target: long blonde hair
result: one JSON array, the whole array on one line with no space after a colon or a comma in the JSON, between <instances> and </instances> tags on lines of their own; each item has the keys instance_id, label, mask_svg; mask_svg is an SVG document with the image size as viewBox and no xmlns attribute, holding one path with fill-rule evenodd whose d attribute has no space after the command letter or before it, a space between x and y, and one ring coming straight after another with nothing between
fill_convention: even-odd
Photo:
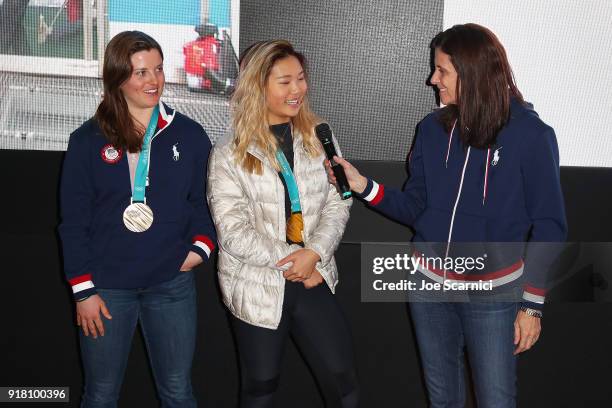
<instances>
[{"instance_id":1,"label":"long blonde hair","mask_svg":"<svg viewBox=\"0 0 612 408\"><path fill-rule=\"evenodd\" d=\"M304 70L307 79L305 56L297 52L289 42L284 40L275 40L255 43L244 52L240 62L240 71L235 89L231 97L234 153L235 161L248 172L262 175L262 162L246 151L252 143L261 150L276 169L280 169L275 154L278 146L276 138L269 129L266 100L266 86L271 71L276 61L291 56L297 58ZM320 143L314 134L314 126L321 121L309 108L306 94L299 112L292 120L293 129L302 135L304 148L311 157L319 155L322 150Z\"/></svg>"}]
</instances>

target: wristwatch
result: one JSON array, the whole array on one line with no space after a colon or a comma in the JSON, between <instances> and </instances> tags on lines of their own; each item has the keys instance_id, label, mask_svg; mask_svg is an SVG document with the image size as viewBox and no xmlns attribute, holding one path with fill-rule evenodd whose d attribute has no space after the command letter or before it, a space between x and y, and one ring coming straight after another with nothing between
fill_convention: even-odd
<instances>
[{"instance_id":1,"label":"wristwatch","mask_svg":"<svg viewBox=\"0 0 612 408\"><path fill-rule=\"evenodd\" d=\"M539 318L542 318L542 312L538 310L526 307L527 306L521 306L520 310L526 313L527 315Z\"/></svg>"}]
</instances>

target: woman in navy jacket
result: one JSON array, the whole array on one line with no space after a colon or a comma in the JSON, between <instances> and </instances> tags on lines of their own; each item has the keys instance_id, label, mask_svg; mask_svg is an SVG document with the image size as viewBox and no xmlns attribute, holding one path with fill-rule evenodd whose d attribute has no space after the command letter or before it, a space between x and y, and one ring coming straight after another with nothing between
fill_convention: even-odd
<instances>
[{"instance_id":1,"label":"woman in navy jacket","mask_svg":"<svg viewBox=\"0 0 612 408\"><path fill-rule=\"evenodd\" d=\"M516 85L503 47L491 31L475 24L455 26L437 35L432 42L435 70L430 81L438 90L441 102L447 106L430 114L419 124L418 133L409 159L410 177L403 191L387 187L363 176L345 160L337 157L337 162L343 166L352 189L373 208L398 221L413 226L416 257L435 255L444 259L469 247L472 255L483 257L485 267L467 274L454 270L443 270L423 264L418 267L420 279L445 284L490 281L495 295L516 301L430 302L412 301L410 307L423 364L426 383L432 407L463 407L465 402L464 349L467 349L473 374L477 400L480 407L513 407L516 403L516 355L532 347L540 335L540 321L546 288L546 273L552 263L559 245L549 244L565 240L566 222L559 176L559 154L554 132L524 100ZM328 176L335 182L328 165Z\"/></svg>"},{"instance_id":2,"label":"woman in navy jacket","mask_svg":"<svg viewBox=\"0 0 612 408\"><path fill-rule=\"evenodd\" d=\"M135 327L140 321L162 406L196 407L190 379L196 332L196 308L194 279L192 269L210 256L216 238L205 199L206 168L211 145L206 133L200 125L159 101L164 87L163 54L158 42L142 32L130 31L116 35L106 47L103 71L104 96L94 117L86 122L71 135L64 163L61 184L61 223L59 230L63 245L65 272L76 301L77 324L81 327L80 341L85 380L82 407L112 407L116 405Z\"/></svg>"}]
</instances>

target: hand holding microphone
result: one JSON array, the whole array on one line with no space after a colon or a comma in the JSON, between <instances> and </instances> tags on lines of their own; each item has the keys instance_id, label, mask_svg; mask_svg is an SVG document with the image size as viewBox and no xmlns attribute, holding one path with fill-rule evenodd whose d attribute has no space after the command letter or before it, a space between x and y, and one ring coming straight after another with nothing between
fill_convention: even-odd
<instances>
[{"instance_id":1,"label":"hand holding microphone","mask_svg":"<svg viewBox=\"0 0 612 408\"><path fill-rule=\"evenodd\" d=\"M326 154L327 158L325 165L329 181L337 186L342 199L347 199L352 196L351 191L361 192L366 188L367 181L351 164L338 157L334 145L331 131L327 123L320 123L315 129L316 134L322 145Z\"/></svg>"},{"instance_id":2,"label":"hand holding microphone","mask_svg":"<svg viewBox=\"0 0 612 408\"><path fill-rule=\"evenodd\" d=\"M337 166L342 168L351 190L360 194L364 191L367 186L367 178L361 175L357 169L350 163L344 159L334 155L333 160ZM331 184L337 185L337 179L333 170L333 166L330 162L330 160L325 160L324 165L327 171L328 179Z\"/></svg>"},{"instance_id":3,"label":"hand holding microphone","mask_svg":"<svg viewBox=\"0 0 612 408\"><path fill-rule=\"evenodd\" d=\"M343 200L352 197L351 189L341 166L334 162L334 157L338 157L336 151L333 141L332 133L327 123L321 123L315 127L316 135L323 147L327 157L331 164L331 168L335 177L337 189L340 195Z\"/></svg>"}]
</instances>

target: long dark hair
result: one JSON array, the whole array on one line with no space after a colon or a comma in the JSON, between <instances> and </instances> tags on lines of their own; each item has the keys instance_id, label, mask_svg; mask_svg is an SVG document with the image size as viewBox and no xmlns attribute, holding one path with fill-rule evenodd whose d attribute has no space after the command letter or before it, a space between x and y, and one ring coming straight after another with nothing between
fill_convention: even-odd
<instances>
[{"instance_id":1,"label":"long dark hair","mask_svg":"<svg viewBox=\"0 0 612 408\"><path fill-rule=\"evenodd\" d=\"M136 125L129 112L127 103L120 88L123 83L130 78L133 68L131 64L131 56L140 51L148 51L154 48L159 52L163 61L163 53L159 44L151 36L139 31L124 31L112 38L105 50L103 69L103 77L104 93L103 98L94 116L107 140L117 149L126 149L130 152L138 152L141 148L141 138L144 130Z\"/></svg>"},{"instance_id":2,"label":"long dark hair","mask_svg":"<svg viewBox=\"0 0 612 408\"><path fill-rule=\"evenodd\" d=\"M524 104L523 96L518 89L504 48L493 32L482 26L475 24L466 24L454 26L436 35L431 43L432 52L438 49L448 55L457 73L457 103L446 107L442 110L440 118L446 130L450 131L456 119L461 140L467 145L483 149L495 143L497 135L510 118L510 98L512 97Z\"/></svg>"}]
</instances>

